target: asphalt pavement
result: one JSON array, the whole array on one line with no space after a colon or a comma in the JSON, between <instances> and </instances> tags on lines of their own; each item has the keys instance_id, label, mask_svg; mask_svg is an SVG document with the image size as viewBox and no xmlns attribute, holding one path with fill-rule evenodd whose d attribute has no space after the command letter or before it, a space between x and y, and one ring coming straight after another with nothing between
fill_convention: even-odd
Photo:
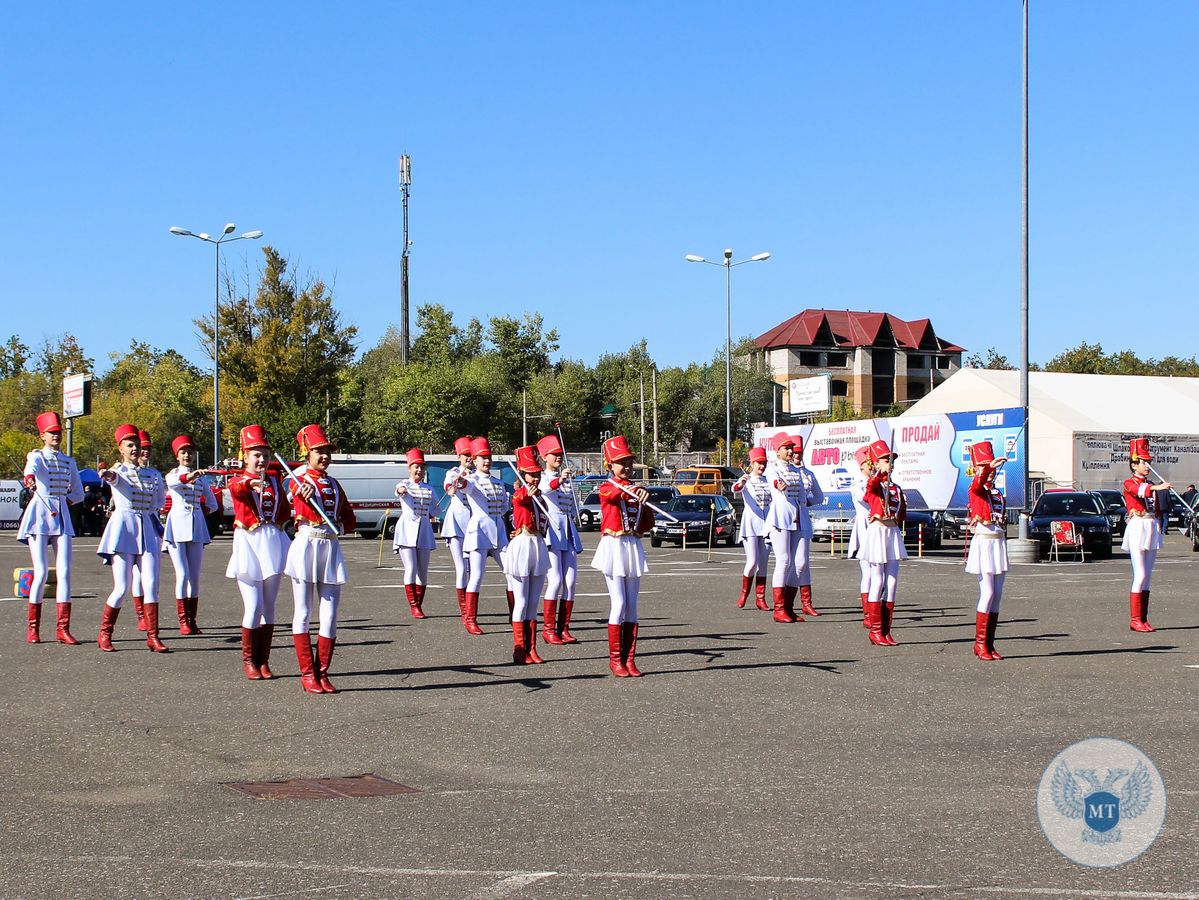
<instances>
[{"instance_id":1,"label":"asphalt pavement","mask_svg":"<svg viewBox=\"0 0 1199 900\"><path fill-rule=\"evenodd\" d=\"M481 603L484 637L466 635L458 617L448 553L435 552L424 621L409 617L397 559L375 541L346 539L351 581L344 593L331 697L302 692L286 623L275 637L273 682L248 682L240 672L239 596L223 574L231 543L220 537L207 551L199 619L203 636L179 637L171 599L164 607L166 656L148 652L128 607L117 622L117 654L96 650L99 609L111 583L89 537L76 542L74 648L53 643L53 603L48 601L41 645L24 644L24 600L0 601L0 662L4 675L0 760L5 782L0 897L1079 897L1199 897L1199 777L1194 761L1199 722L1199 612L1194 599L1199 556L1171 535L1154 571L1150 635L1128 631L1128 559L1015 566L1007 581L998 640L1003 662L981 663L971 653L976 582L963 571L960 544L901 567L894 649L871 646L861 625L857 566L818 544L812 564L818 619L782 626L750 605L735 608L742 559L738 550L647 549L652 569L641 584L640 679L613 679L606 665L606 599L601 576L588 567L597 536L589 534L580 572L574 647L539 647L547 665L514 667L500 573L488 573ZM1036 813L1036 788L1048 763L1071 742L1096 735L1128 740L1154 760L1169 793L1165 828L1144 855L1116 869L1084 868L1061 856L1043 835ZM361 775L369 772L414 789L390 797L256 800L229 787L230 783ZM0 545L4 573L29 561L11 534ZM284 624L293 606L286 586L278 606Z\"/></svg>"}]
</instances>

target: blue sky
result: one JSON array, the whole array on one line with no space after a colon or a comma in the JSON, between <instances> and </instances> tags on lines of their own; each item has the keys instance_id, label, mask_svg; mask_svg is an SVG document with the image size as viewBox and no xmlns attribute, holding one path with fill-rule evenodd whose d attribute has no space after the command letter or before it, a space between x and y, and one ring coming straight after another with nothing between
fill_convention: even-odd
<instances>
[{"instance_id":1,"label":"blue sky","mask_svg":"<svg viewBox=\"0 0 1199 900\"><path fill-rule=\"evenodd\" d=\"M0 47L5 98L0 163L4 326L30 343L71 330L100 364L133 337L204 360L189 320L213 300L213 248L166 232L173 225L217 234L226 221L263 232L301 270L332 282L339 307L368 349L398 317L401 211L395 166L401 152L412 156L412 303L441 302L459 319L536 311L561 332L561 355L589 362L647 336L651 354L665 366L709 359L724 341L724 273L684 262L683 254L774 254L733 274L733 335L759 334L806 307L886 310L904 318L930 317L940 335L976 351L993 345L1015 362L1019 355L1020 171L1020 2L879 1L829 3L470 3L23 4L8 10ZM1039 362L1083 340L1151 356L1195 354L1197 74L1199 3L1034 2L1032 20L1032 359ZM242 279L259 264L257 245L245 240L223 254Z\"/></svg>"}]
</instances>

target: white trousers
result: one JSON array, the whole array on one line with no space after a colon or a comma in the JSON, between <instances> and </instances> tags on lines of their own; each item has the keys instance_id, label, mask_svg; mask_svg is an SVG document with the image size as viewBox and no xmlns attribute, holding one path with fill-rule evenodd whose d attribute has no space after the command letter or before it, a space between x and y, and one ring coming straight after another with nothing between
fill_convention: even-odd
<instances>
[{"instance_id":1,"label":"white trousers","mask_svg":"<svg viewBox=\"0 0 1199 900\"><path fill-rule=\"evenodd\" d=\"M200 575L204 549L204 544L200 541L187 541L174 544L168 544L167 548L175 570L176 599L199 597Z\"/></svg>"},{"instance_id":2,"label":"white trousers","mask_svg":"<svg viewBox=\"0 0 1199 900\"><path fill-rule=\"evenodd\" d=\"M980 594L976 612L985 613L998 613L1000 605L1005 576L1004 572L994 574L979 574Z\"/></svg>"},{"instance_id":3,"label":"white trousers","mask_svg":"<svg viewBox=\"0 0 1199 900\"><path fill-rule=\"evenodd\" d=\"M114 587L106 602L108 606L120 609L125 596L134 586L134 577L137 576L137 586L141 589L133 591L134 596L143 597L145 604L156 604L158 600L158 591L161 562L159 553L153 552L139 555L124 553L114 553L111 558Z\"/></svg>"},{"instance_id":4,"label":"white trousers","mask_svg":"<svg viewBox=\"0 0 1199 900\"><path fill-rule=\"evenodd\" d=\"M611 603L608 624L618 624L630 622L638 622L638 598L641 576L615 576L605 575Z\"/></svg>"},{"instance_id":5,"label":"white trousers","mask_svg":"<svg viewBox=\"0 0 1199 900\"><path fill-rule=\"evenodd\" d=\"M404 583L423 585L428 584L428 570L431 553L430 549L400 546L398 550L404 569Z\"/></svg>"},{"instance_id":6,"label":"white trousers","mask_svg":"<svg viewBox=\"0 0 1199 900\"><path fill-rule=\"evenodd\" d=\"M502 570L503 562L500 550L496 547L485 551L477 550L469 551L467 555L469 571L466 588L469 593L479 593L486 568L488 557L494 558L500 565ZM511 579L507 578L508 585L511 589Z\"/></svg>"},{"instance_id":7,"label":"white trousers","mask_svg":"<svg viewBox=\"0 0 1199 900\"><path fill-rule=\"evenodd\" d=\"M871 569L870 564L863 559L859 558L858 561L861 573L860 582L860 593L868 595L870 591Z\"/></svg>"},{"instance_id":8,"label":"white trousers","mask_svg":"<svg viewBox=\"0 0 1199 900\"><path fill-rule=\"evenodd\" d=\"M1141 550L1133 549L1129 551L1133 569L1131 589L1132 594L1151 590L1150 586L1152 571L1158 550Z\"/></svg>"},{"instance_id":9,"label":"white trousers","mask_svg":"<svg viewBox=\"0 0 1199 900\"><path fill-rule=\"evenodd\" d=\"M532 575L528 576L510 576L508 580L514 596L514 604L511 622L537 621L537 608L539 599L543 593L543 584L548 576L543 575L539 576Z\"/></svg>"},{"instance_id":10,"label":"white trousers","mask_svg":"<svg viewBox=\"0 0 1199 900\"><path fill-rule=\"evenodd\" d=\"M309 629L312 607L319 601L319 635L331 639L336 637L337 629L337 614L340 601L341 585L318 582L314 583L292 579L294 610L292 627L294 634L306 634Z\"/></svg>"},{"instance_id":11,"label":"white trousers","mask_svg":"<svg viewBox=\"0 0 1199 900\"><path fill-rule=\"evenodd\" d=\"M465 589L468 585L469 573L469 564L463 549L463 539L459 537L447 539L448 545L455 569L455 588Z\"/></svg>"},{"instance_id":12,"label":"white trousers","mask_svg":"<svg viewBox=\"0 0 1199 900\"><path fill-rule=\"evenodd\" d=\"M70 587L73 550L73 541L71 535L53 535L29 534L28 540L31 556L33 572L29 598L30 603L39 604L43 602L43 596L49 573L49 550L54 549L56 565L56 602L61 603L70 603Z\"/></svg>"},{"instance_id":13,"label":"white trousers","mask_svg":"<svg viewBox=\"0 0 1199 900\"><path fill-rule=\"evenodd\" d=\"M871 572L868 602L875 603L885 601L888 606L894 606L897 588L899 569L899 560L892 560L885 563L869 564Z\"/></svg>"},{"instance_id":14,"label":"white trousers","mask_svg":"<svg viewBox=\"0 0 1199 900\"><path fill-rule=\"evenodd\" d=\"M757 536L755 537L745 537L742 542L746 558L746 562L743 571L743 576L765 578L768 573L769 550L765 536Z\"/></svg>"},{"instance_id":15,"label":"white trousers","mask_svg":"<svg viewBox=\"0 0 1199 900\"><path fill-rule=\"evenodd\" d=\"M778 530L771 530L770 535L771 547L775 557L775 563L772 582L772 587L798 586L801 584L799 572L808 570L808 551L811 543L802 538L801 532L797 529L792 531Z\"/></svg>"},{"instance_id":16,"label":"white trousers","mask_svg":"<svg viewBox=\"0 0 1199 900\"><path fill-rule=\"evenodd\" d=\"M577 555L573 549L557 550L549 548L549 570L545 578L545 584L544 599L551 600L561 599L565 601L573 601L577 576Z\"/></svg>"},{"instance_id":17,"label":"white trousers","mask_svg":"<svg viewBox=\"0 0 1199 900\"><path fill-rule=\"evenodd\" d=\"M275 623L276 602L282 579L282 574L269 577L260 582L237 579L237 583L243 604L243 618L241 624L243 628L256 628L262 625Z\"/></svg>"}]
</instances>

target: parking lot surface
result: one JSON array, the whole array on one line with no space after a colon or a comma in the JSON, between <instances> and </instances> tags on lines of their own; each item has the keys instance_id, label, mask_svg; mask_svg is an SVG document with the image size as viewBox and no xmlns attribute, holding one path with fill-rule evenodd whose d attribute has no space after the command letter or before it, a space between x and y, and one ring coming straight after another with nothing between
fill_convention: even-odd
<instances>
[{"instance_id":1,"label":"parking lot surface","mask_svg":"<svg viewBox=\"0 0 1199 900\"><path fill-rule=\"evenodd\" d=\"M271 682L249 682L240 674L240 600L223 573L231 543L219 538L206 555L198 637L162 634L173 654L149 653L128 608L117 623L117 653L99 653L94 640L110 576L94 556L95 538L77 541L74 631L83 646L24 645L24 601L0 601L0 659L4 674L0 761L5 777L0 897L1079 897L1199 897L1199 610L1194 599L1199 556L1171 535L1154 571L1150 635L1128 631L1128 560L1016 566L1007 579L998 642L1004 661L982 664L971 655L976 582L963 571L960 543L902 566L893 648L872 647L861 624L857 565L817 545L812 564L819 618L788 626L734 602L740 582L740 549L647 548L652 572L642 581L639 662L646 678L617 680L607 673L603 578L587 567L597 536L589 533L581 563L574 647L540 647L546 666L514 667L500 573L488 572L481 603L483 638L467 636L458 619L448 553L436 551L424 622L408 616L397 560L374 541L346 539L349 573L332 676L339 696L303 694L289 640L290 594L281 593ZM1165 828L1147 853L1118 869L1086 869L1057 854L1037 824L1036 789L1046 765L1068 744L1096 735L1129 740L1154 760L1169 793ZM256 800L230 788L229 783L360 775L370 772L415 790L389 797ZM25 548L6 537L0 549L6 572L29 561Z\"/></svg>"}]
</instances>

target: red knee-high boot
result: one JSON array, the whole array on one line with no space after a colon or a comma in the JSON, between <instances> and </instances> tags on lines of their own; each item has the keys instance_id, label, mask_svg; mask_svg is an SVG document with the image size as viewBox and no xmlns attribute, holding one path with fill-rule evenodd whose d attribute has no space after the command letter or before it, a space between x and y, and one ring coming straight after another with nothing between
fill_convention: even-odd
<instances>
[{"instance_id":1,"label":"red knee-high boot","mask_svg":"<svg viewBox=\"0 0 1199 900\"><path fill-rule=\"evenodd\" d=\"M337 689L333 686L328 677L328 673L336 642L335 638L328 638L318 635L317 646L317 654L318 664L317 679L322 690L326 693L338 693Z\"/></svg>"},{"instance_id":2,"label":"red knee-high boot","mask_svg":"<svg viewBox=\"0 0 1199 900\"><path fill-rule=\"evenodd\" d=\"M185 598L177 598L177 614L179 622L179 633L183 636L189 636L193 633L190 626L188 615L188 600Z\"/></svg>"},{"instance_id":3,"label":"red knee-high boot","mask_svg":"<svg viewBox=\"0 0 1199 900\"><path fill-rule=\"evenodd\" d=\"M27 604L28 608L27 619L27 643L34 644L40 643L40 624L42 607L42 603L31 603Z\"/></svg>"},{"instance_id":4,"label":"red knee-high boot","mask_svg":"<svg viewBox=\"0 0 1199 900\"><path fill-rule=\"evenodd\" d=\"M546 644L557 645L565 643L557 632L557 599L545 598L543 602L543 631L542 638Z\"/></svg>"},{"instance_id":5,"label":"red knee-high boot","mask_svg":"<svg viewBox=\"0 0 1199 900\"><path fill-rule=\"evenodd\" d=\"M159 630L159 603L145 603L144 607L146 626L146 647L156 653L166 653L171 651L160 639Z\"/></svg>"},{"instance_id":6,"label":"red knee-high boot","mask_svg":"<svg viewBox=\"0 0 1199 900\"><path fill-rule=\"evenodd\" d=\"M257 655L258 628L247 628L243 626L241 630L241 640L243 671L248 680L261 680L262 677L258 666Z\"/></svg>"},{"instance_id":7,"label":"red knee-high boot","mask_svg":"<svg viewBox=\"0 0 1199 900\"><path fill-rule=\"evenodd\" d=\"M609 623L608 630L609 664L613 675L620 677L628 677L629 673L622 658L622 625Z\"/></svg>"},{"instance_id":8,"label":"red knee-high boot","mask_svg":"<svg viewBox=\"0 0 1199 900\"><path fill-rule=\"evenodd\" d=\"M812 589L810 585L801 585L799 589L803 613L817 618L821 613L815 610L812 604Z\"/></svg>"},{"instance_id":9,"label":"red knee-high boot","mask_svg":"<svg viewBox=\"0 0 1199 900\"><path fill-rule=\"evenodd\" d=\"M70 632L71 602L57 603L56 641L69 645L77 645L80 643Z\"/></svg>"},{"instance_id":10,"label":"red knee-high boot","mask_svg":"<svg viewBox=\"0 0 1199 900\"><path fill-rule=\"evenodd\" d=\"M635 657L638 623L633 622L621 624L622 634L622 642L625 667L629 676L634 677L642 677L643 673L638 669L635 663Z\"/></svg>"},{"instance_id":11,"label":"red knee-high boot","mask_svg":"<svg viewBox=\"0 0 1199 900\"><path fill-rule=\"evenodd\" d=\"M533 621L524 621L525 644L528 661L535 664L542 664L546 661L537 653L536 646L537 624L535 620Z\"/></svg>"},{"instance_id":12,"label":"red knee-high boot","mask_svg":"<svg viewBox=\"0 0 1199 900\"><path fill-rule=\"evenodd\" d=\"M882 634L887 646L896 646L897 643L892 636L891 632L894 610L894 605L889 603L880 603L881 608L880 611L882 619Z\"/></svg>"},{"instance_id":13,"label":"red knee-high boot","mask_svg":"<svg viewBox=\"0 0 1199 900\"><path fill-rule=\"evenodd\" d=\"M979 658L983 660L991 660L994 658L990 652L987 645L987 636L988 614L984 612L976 612L974 654Z\"/></svg>"},{"instance_id":14,"label":"red knee-high boot","mask_svg":"<svg viewBox=\"0 0 1199 900\"><path fill-rule=\"evenodd\" d=\"M275 678L269 666L269 659L272 647L274 623L261 625L257 628L256 661L258 669L262 679L269 680Z\"/></svg>"},{"instance_id":15,"label":"red knee-high boot","mask_svg":"<svg viewBox=\"0 0 1199 900\"><path fill-rule=\"evenodd\" d=\"M1152 632L1156 630L1148 621L1148 615L1150 595L1150 590L1146 589L1141 592L1140 617L1145 631Z\"/></svg>"},{"instance_id":16,"label":"red knee-high boot","mask_svg":"<svg viewBox=\"0 0 1199 900\"><path fill-rule=\"evenodd\" d=\"M748 598L752 582L751 577L743 575L740 594L736 604L738 608L743 608Z\"/></svg>"},{"instance_id":17,"label":"red knee-high boot","mask_svg":"<svg viewBox=\"0 0 1199 900\"><path fill-rule=\"evenodd\" d=\"M759 610L764 610L768 611L772 608L767 604L766 597L766 579L763 577L757 577L755 583L755 599L756 605Z\"/></svg>"},{"instance_id":18,"label":"red knee-high boot","mask_svg":"<svg viewBox=\"0 0 1199 900\"><path fill-rule=\"evenodd\" d=\"M466 592L465 597L465 607L463 619L467 632L473 635L481 635L484 633L477 623L477 615L479 596L478 592Z\"/></svg>"},{"instance_id":19,"label":"red knee-high boot","mask_svg":"<svg viewBox=\"0 0 1199 900\"><path fill-rule=\"evenodd\" d=\"M869 602L868 605L867 615L869 620L869 639L872 644L879 646L889 646L883 635L882 615L882 611L885 605L880 602Z\"/></svg>"},{"instance_id":20,"label":"red knee-high boot","mask_svg":"<svg viewBox=\"0 0 1199 900\"><path fill-rule=\"evenodd\" d=\"M1002 660L1003 658L996 649L994 643L999 614L996 612L987 613L986 634L986 648L993 660Z\"/></svg>"},{"instance_id":21,"label":"red knee-high boot","mask_svg":"<svg viewBox=\"0 0 1199 900\"><path fill-rule=\"evenodd\" d=\"M186 599L185 606L187 613L189 626L193 635L202 635L203 633L197 622L199 596Z\"/></svg>"},{"instance_id":22,"label":"red knee-high boot","mask_svg":"<svg viewBox=\"0 0 1199 900\"><path fill-rule=\"evenodd\" d=\"M419 607L417 595L417 585L413 583L405 584L405 592L412 617L417 619L426 618Z\"/></svg>"},{"instance_id":23,"label":"red knee-high boot","mask_svg":"<svg viewBox=\"0 0 1199 900\"><path fill-rule=\"evenodd\" d=\"M802 615L797 614L794 607L795 598L799 592L799 587L789 585L784 588L785 606L785 611L791 616L793 621L797 622L801 622L805 621Z\"/></svg>"},{"instance_id":24,"label":"red knee-high boot","mask_svg":"<svg viewBox=\"0 0 1199 900\"><path fill-rule=\"evenodd\" d=\"M313 694L323 694L324 691L316 677L313 652L310 636L308 632L292 634L300 675L301 685L305 692Z\"/></svg>"},{"instance_id":25,"label":"red knee-high boot","mask_svg":"<svg viewBox=\"0 0 1199 900\"><path fill-rule=\"evenodd\" d=\"M773 592L773 599L774 603L773 612L773 617L774 621L782 623L793 623L797 620L794 615L789 613L786 608L786 587L774 587Z\"/></svg>"},{"instance_id":26,"label":"red knee-high boot","mask_svg":"<svg viewBox=\"0 0 1199 900\"><path fill-rule=\"evenodd\" d=\"M513 663L517 665L525 665L529 664L525 642L524 622L512 622L513 644Z\"/></svg>"},{"instance_id":27,"label":"red knee-high boot","mask_svg":"<svg viewBox=\"0 0 1199 900\"><path fill-rule=\"evenodd\" d=\"M868 592L862 592L860 595L863 613L863 627L868 628L870 627L869 605L868 598Z\"/></svg>"},{"instance_id":28,"label":"red knee-high boot","mask_svg":"<svg viewBox=\"0 0 1199 900\"><path fill-rule=\"evenodd\" d=\"M562 644L575 644L579 643L578 639L573 636L569 630L569 626L575 601L567 600L563 600L559 608L559 616L557 624L557 631L561 638Z\"/></svg>"},{"instance_id":29,"label":"red knee-high boot","mask_svg":"<svg viewBox=\"0 0 1199 900\"><path fill-rule=\"evenodd\" d=\"M145 632L147 628L145 617L144 602L144 597L134 596L132 598L136 615L138 631Z\"/></svg>"},{"instance_id":30,"label":"red knee-high boot","mask_svg":"<svg viewBox=\"0 0 1199 900\"><path fill-rule=\"evenodd\" d=\"M102 610L102 615L98 637L98 646L102 651L111 652L115 650L112 644L112 637L119 612L119 607L112 607L105 603Z\"/></svg>"},{"instance_id":31,"label":"red knee-high boot","mask_svg":"<svg viewBox=\"0 0 1199 900\"><path fill-rule=\"evenodd\" d=\"M466 606L466 592L465 588L456 588L456 592L458 603L460 610L460 614L465 622Z\"/></svg>"},{"instance_id":32,"label":"red knee-high boot","mask_svg":"<svg viewBox=\"0 0 1199 900\"><path fill-rule=\"evenodd\" d=\"M1147 632L1153 630L1143 618L1142 611L1142 599L1143 592L1132 592L1130 595L1130 630L1141 632Z\"/></svg>"},{"instance_id":33,"label":"red knee-high boot","mask_svg":"<svg viewBox=\"0 0 1199 900\"><path fill-rule=\"evenodd\" d=\"M413 586L415 597L415 607L413 611L414 618L422 619L427 617L423 610L423 601L426 593L427 585L417 583Z\"/></svg>"}]
</instances>

